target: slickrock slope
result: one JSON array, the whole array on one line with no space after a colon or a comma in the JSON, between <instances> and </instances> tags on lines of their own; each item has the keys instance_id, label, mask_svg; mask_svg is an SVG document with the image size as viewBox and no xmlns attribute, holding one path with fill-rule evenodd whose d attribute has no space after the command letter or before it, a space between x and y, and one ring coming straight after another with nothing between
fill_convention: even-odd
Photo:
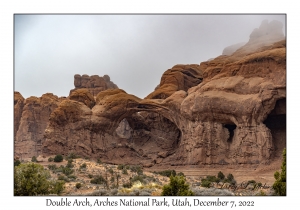
<instances>
[{"instance_id":1,"label":"slickrock slope","mask_svg":"<svg viewBox=\"0 0 300 210\"><path fill-rule=\"evenodd\" d=\"M75 76L74 74L74 83L75 89L70 90L70 94L75 90L79 89L86 88L90 91L93 96L96 97L98 93L104 90L111 89L116 89L119 87L111 81L110 82L110 77L107 75L102 76L104 77L98 77L100 76L96 75L89 76L85 74L83 75L76 74Z\"/></svg>"}]
</instances>

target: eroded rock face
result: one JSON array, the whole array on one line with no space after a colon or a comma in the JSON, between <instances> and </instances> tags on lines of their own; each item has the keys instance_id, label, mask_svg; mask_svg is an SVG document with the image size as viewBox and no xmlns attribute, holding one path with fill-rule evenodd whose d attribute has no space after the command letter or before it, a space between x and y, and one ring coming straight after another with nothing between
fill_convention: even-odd
<instances>
[{"instance_id":1,"label":"eroded rock face","mask_svg":"<svg viewBox=\"0 0 300 210\"><path fill-rule=\"evenodd\" d=\"M15 147L14 151L15 155L21 158L26 158L34 156L38 156L41 152L41 146L44 140L44 132L47 126L49 121L49 117L52 112L58 105L61 100L56 96L50 93L43 94L41 97L30 97L25 100L22 100L23 97L18 93L15 93L15 102L17 97L16 96L19 96L19 100L15 104L15 128L16 132L15 143ZM21 112L19 108L23 102L23 108ZM16 125L18 121L17 122L16 118L20 119L19 122L19 126ZM20 118L20 113L22 114Z\"/></svg>"},{"instance_id":2,"label":"eroded rock face","mask_svg":"<svg viewBox=\"0 0 300 210\"><path fill-rule=\"evenodd\" d=\"M200 66L195 64L191 64L193 65L176 65L170 69L169 69L163 73L160 84L155 89L155 91L150 94L145 98L148 99L165 99L170 96L175 92L181 90L187 91L190 88L201 83L202 79L202 71L200 70Z\"/></svg>"},{"instance_id":3,"label":"eroded rock face","mask_svg":"<svg viewBox=\"0 0 300 210\"><path fill-rule=\"evenodd\" d=\"M103 77L96 75L89 76L85 74L83 75L76 74L75 76L74 74L74 83L75 89L73 89L70 91L70 95L71 95L73 91L77 89L81 89L85 88L89 90L92 95L92 96L96 97L98 93L104 90L111 89L115 89L119 87L111 81L110 82L110 78L108 75L104 75Z\"/></svg>"}]
</instances>

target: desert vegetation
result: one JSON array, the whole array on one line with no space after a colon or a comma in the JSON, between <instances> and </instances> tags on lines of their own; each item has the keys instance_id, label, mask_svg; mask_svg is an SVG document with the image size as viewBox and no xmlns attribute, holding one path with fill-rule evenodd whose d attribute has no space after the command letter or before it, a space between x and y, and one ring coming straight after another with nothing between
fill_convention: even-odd
<instances>
[{"instance_id":1,"label":"desert vegetation","mask_svg":"<svg viewBox=\"0 0 300 210\"><path fill-rule=\"evenodd\" d=\"M74 153L66 156L58 155L52 157L48 157L43 161L31 162L29 159L27 163L14 160L15 172L15 195L46 195L50 194L59 195L75 195L98 196L188 196L196 195L197 196L209 196L214 195L219 196L242 195L274 195L275 191L267 191L262 188L262 183L252 180L244 182L242 191L237 187L242 183L237 183L232 173L225 174L220 171L214 175L208 175L204 177L194 177L186 176L181 172L173 170L149 171L145 171L141 165L127 165L123 164L115 165L103 163L100 159L92 160L81 158ZM37 177L40 178L38 186L33 184L31 180ZM21 177L26 177L27 183Z\"/></svg>"}]
</instances>

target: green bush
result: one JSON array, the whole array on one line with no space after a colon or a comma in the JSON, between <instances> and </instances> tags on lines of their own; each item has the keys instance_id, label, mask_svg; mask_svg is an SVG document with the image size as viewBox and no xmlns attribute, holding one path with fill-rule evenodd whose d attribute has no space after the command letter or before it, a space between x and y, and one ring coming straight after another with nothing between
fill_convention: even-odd
<instances>
[{"instance_id":1,"label":"green bush","mask_svg":"<svg viewBox=\"0 0 300 210\"><path fill-rule=\"evenodd\" d=\"M124 167L124 165L122 164L118 165L117 168L118 170L122 170Z\"/></svg>"},{"instance_id":2,"label":"green bush","mask_svg":"<svg viewBox=\"0 0 300 210\"><path fill-rule=\"evenodd\" d=\"M122 171L122 174L128 175L127 169L125 167Z\"/></svg>"},{"instance_id":3,"label":"green bush","mask_svg":"<svg viewBox=\"0 0 300 210\"><path fill-rule=\"evenodd\" d=\"M107 181L105 179L102 175L98 175L96 176L92 179L91 179L90 183L95 184L106 184Z\"/></svg>"},{"instance_id":4,"label":"green bush","mask_svg":"<svg viewBox=\"0 0 300 210\"><path fill-rule=\"evenodd\" d=\"M31 160L31 162L37 162L37 159L34 155Z\"/></svg>"},{"instance_id":5,"label":"green bush","mask_svg":"<svg viewBox=\"0 0 300 210\"><path fill-rule=\"evenodd\" d=\"M107 170L109 171L107 172L109 172L112 176L114 172L112 168L111 168Z\"/></svg>"},{"instance_id":6,"label":"green bush","mask_svg":"<svg viewBox=\"0 0 300 210\"><path fill-rule=\"evenodd\" d=\"M63 156L59 154L54 157L54 162L62 162L63 160Z\"/></svg>"},{"instance_id":7,"label":"green bush","mask_svg":"<svg viewBox=\"0 0 300 210\"><path fill-rule=\"evenodd\" d=\"M71 168L75 167L74 166L73 163L72 165L73 159L68 159L68 163L67 163L66 167Z\"/></svg>"},{"instance_id":8,"label":"green bush","mask_svg":"<svg viewBox=\"0 0 300 210\"><path fill-rule=\"evenodd\" d=\"M217 176L220 180L223 180L225 177L225 175L220 171Z\"/></svg>"},{"instance_id":9,"label":"green bush","mask_svg":"<svg viewBox=\"0 0 300 210\"><path fill-rule=\"evenodd\" d=\"M210 188L211 184L211 182L210 181L206 179L202 179L201 182L201 186L203 187Z\"/></svg>"},{"instance_id":10,"label":"green bush","mask_svg":"<svg viewBox=\"0 0 300 210\"><path fill-rule=\"evenodd\" d=\"M176 176L176 171L174 170L163 170L165 171L156 172L154 172L163 176L170 177L172 176Z\"/></svg>"},{"instance_id":11,"label":"green bush","mask_svg":"<svg viewBox=\"0 0 300 210\"><path fill-rule=\"evenodd\" d=\"M63 175L59 175L58 178L58 180L62 180L63 181L68 182L71 180L67 179L69 178Z\"/></svg>"},{"instance_id":12,"label":"green bush","mask_svg":"<svg viewBox=\"0 0 300 210\"><path fill-rule=\"evenodd\" d=\"M171 175L170 178L170 183L166 185L163 186L162 196L191 196L195 194L189 189L189 185L186 182L185 177L181 176L175 176Z\"/></svg>"},{"instance_id":13,"label":"green bush","mask_svg":"<svg viewBox=\"0 0 300 210\"><path fill-rule=\"evenodd\" d=\"M286 196L286 149L284 149L283 152L283 159L281 167L281 172L276 171L274 174L274 177L276 180L272 186L274 190L276 195L285 196Z\"/></svg>"},{"instance_id":14,"label":"green bush","mask_svg":"<svg viewBox=\"0 0 300 210\"><path fill-rule=\"evenodd\" d=\"M54 164L50 165L48 165L48 168L53 171L57 169L57 166Z\"/></svg>"},{"instance_id":15,"label":"green bush","mask_svg":"<svg viewBox=\"0 0 300 210\"><path fill-rule=\"evenodd\" d=\"M18 159L14 161L14 166L17 166L21 164L20 159L19 161Z\"/></svg>"},{"instance_id":16,"label":"green bush","mask_svg":"<svg viewBox=\"0 0 300 210\"><path fill-rule=\"evenodd\" d=\"M48 160L48 162L53 162L55 160L51 157L49 157Z\"/></svg>"},{"instance_id":17,"label":"green bush","mask_svg":"<svg viewBox=\"0 0 300 210\"><path fill-rule=\"evenodd\" d=\"M79 157L74 153L72 152L68 154L67 159L75 159Z\"/></svg>"},{"instance_id":18,"label":"green bush","mask_svg":"<svg viewBox=\"0 0 300 210\"><path fill-rule=\"evenodd\" d=\"M131 188L132 187L132 183L128 182L126 183L124 183L123 186L125 188Z\"/></svg>"},{"instance_id":19,"label":"green bush","mask_svg":"<svg viewBox=\"0 0 300 210\"><path fill-rule=\"evenodd\" d=\"M76 187L77 189L81 188L82 184L81 186L81 183L76 183Z\"/></svg>"},{"instance_id":20,"label":"green bush","mask_svg":"<svg viewBox=\"0 0 300 210\"><path fill-rule=\"evenodd\" d=\"M141 166L137 165L132 165L131 167L130 165L130 170L131 172L135 172L139 175L142 175L143 174L143 170L142 170Z\"/></svg>"},{"instance_id":21,"label":"green bush","mask_svg":"<svg viewBox=\"0 0 300 210\"><path fill-rule=\"evenodd\" d=\"M34 163L26 163L18 165L14 169L14 195L19 196L26 196L43 195L47 195L52 193L59 194L63 189L64 182L50 181L50 175L49 171L45 170L41 165Z\"/></svg>"},{"instance_id":22,"label":"green bush","mask_svg":"<svg viewBox=\"0 0 300 210\"><path fill-rule=\"evenodd\" d=\"M88 164L84 163L80 166L80 169L86 169L87 165Z\"/></svg>"}]
</instances>

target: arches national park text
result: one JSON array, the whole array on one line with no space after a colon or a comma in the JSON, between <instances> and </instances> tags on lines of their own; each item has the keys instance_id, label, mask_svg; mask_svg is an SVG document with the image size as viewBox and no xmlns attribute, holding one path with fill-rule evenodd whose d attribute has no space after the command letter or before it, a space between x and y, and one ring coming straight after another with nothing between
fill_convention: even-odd
<instances>
[{"instance_id":1,"label":"arches national park text","mask_svg":"<svg viewBox=\"0 0 300 210\"><path fill-rule=\"evenodd\" d=\"M148 206L155 206L153 207L160 206L168 207L177 206L186 206L190 207L195 206L224 206L224 207L228 206L232 208L239 206L254 206L254 201L236 201L222 200L218 198L210 200L206 200L197 198L174 198L170 199L162 198L150 198L139 200L141 199L127 199L129 198L111 199L108 198L104 199L92 198L78 199L62 198L58 200L50 199L46 199L46 206L80 206L95 207L100 206L104 207L111 206L122 206L126 207L133 206L139 206L143 207Z\"/></svg>"}]
</instances>

